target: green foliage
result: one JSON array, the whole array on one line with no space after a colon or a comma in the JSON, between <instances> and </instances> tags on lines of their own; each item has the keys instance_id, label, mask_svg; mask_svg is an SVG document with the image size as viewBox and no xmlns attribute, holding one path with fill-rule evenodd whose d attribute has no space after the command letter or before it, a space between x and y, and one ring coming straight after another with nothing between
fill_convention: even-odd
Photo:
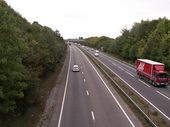
<instances>
[{"instance_id":1,"label":"green foliage","mask_svg":"<svg viewBox=\"0 0 170 127\"><path fill-rule=\"evenodd\" d=\"M106 52L112 52L110 47L111 47L113 43L111 42L115 42L113 41L115 40L104 36L100 37L95 37L87 38L86 41L86 45L90 46L91 47L95 47L98 49L104 48L102 49Z\"/></svg>"},{"instance_id":2,"label":"green foliage","mask_svg":"<svg viewBox=\"0 0 170 127\"><path fill-rule=\"evenodd\" d=\"M44 75L48 75L48 72L54 71L61 62L66 52L66 46L63 39L60 35L58 31L56 32L47 27L39 25L37 21L32 24L28 22L12 9L2 0L0 0L0 119L5 114L16 114L22 110L26 110L24 105L28 104L28 100L25 100L30 91L36 87L38 87L38 81L40 81Z\"/></svg>"},{"instance_id":3,"label":"green foliage","mask_svg":"<svg viewBox=\"0 0 170 127\"><path fill-rule=\"evenodd\" d=\"M144 58L153 60L165 63L167 69L170 70L170 21L166 18L160 18L156 20L148 21L150 20L144 21L143 20L139 23L135 23L130 31L125 28L122 31L122 35L116 38L115 40L110 38L105 37L105 39L101 39L104 37L97 38L97 37L86 38L86 44L89 46L98 48L98 50L101 46L105 49L104 51L111 53L123 58L123 59L130 60L134 63L137 58Z\"/></svg>"}]
</instances>

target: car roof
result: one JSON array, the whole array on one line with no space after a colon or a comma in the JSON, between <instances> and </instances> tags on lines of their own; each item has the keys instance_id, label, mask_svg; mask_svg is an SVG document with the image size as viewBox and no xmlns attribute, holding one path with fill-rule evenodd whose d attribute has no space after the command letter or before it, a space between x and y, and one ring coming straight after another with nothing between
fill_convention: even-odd
<instances>
[{"instance_id":1,"label":"car roof","mask_svg":"<svg viewBox=\"0 0 170 127\"><path fill-rule=\"evenodd\" d=\"M74 65L73 67L78 67L78 65Z\"/></svg>"}]
</instances>

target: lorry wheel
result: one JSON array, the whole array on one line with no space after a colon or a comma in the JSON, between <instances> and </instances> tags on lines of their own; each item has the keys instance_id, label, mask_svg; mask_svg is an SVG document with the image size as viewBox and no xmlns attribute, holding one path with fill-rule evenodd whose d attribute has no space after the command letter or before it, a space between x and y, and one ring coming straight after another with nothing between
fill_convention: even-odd
<instances>
[{"instance_id":1,"label":"lorry wheel","mask_svg":"<svg viewBox=\"0 0 170 127\"><path fill-rule=\"evenodd\" d=\"M153 83L152 80L149 80L149 83L152 84Z\"/></svg>"},{"instance_id":2,"label":"lorry wheel","mask_svg":"<svg viewBox=\"0 0 170 127\"><path fill-rule=\"evenodd\" d=\"M152 81L153 86L156 87L156 85L154 81Z\"/></svg>"}]
</instances>

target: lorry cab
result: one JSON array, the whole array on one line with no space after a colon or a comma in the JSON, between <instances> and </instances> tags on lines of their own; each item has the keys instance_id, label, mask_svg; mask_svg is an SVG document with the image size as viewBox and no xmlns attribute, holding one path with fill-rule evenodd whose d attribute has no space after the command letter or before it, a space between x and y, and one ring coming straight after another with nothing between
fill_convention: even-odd
<instances>
[{"instance_id":1,"label":"lorry cab","mask_svg":"<svg viewBox=\"0 0 170 127\"><path fill-rule=\"evenodd\" d=\"M166 86L168 82L168 77L166 72L162 71L163 72L154 72L153 75L153 82L154 80L153 85L159 86L162 85Z\"/></svg>"}]
</instances>

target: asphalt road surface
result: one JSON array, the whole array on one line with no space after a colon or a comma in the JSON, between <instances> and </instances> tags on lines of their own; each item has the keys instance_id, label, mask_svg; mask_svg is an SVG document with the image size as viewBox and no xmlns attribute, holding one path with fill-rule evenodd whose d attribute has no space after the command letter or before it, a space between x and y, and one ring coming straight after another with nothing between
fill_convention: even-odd
<instances>
[{"instance_id":1,"label":"asphalt road surface","mask_svg":"<svg viewBox=\"0 0 170 127\"><path fill-rule=\"evenodd\" d=\"M58 127L136 127L140 127L142 126L140 122L138 120L123 102L119 102L120 98L118 100L117 98L114 94L113 89L109 88L105 80L84 54L75 46L71 44L70 49L70 61L68 73L63 98L60 114L58 121ZM72 68L74 64L80 65L79 66L81 71L77 72L72 72Z\"/></svg>"},{"instance_id":2,"label":"asphalt road surface","mask_svg":"<svg viewBox=\"0 0 170 127\"><path fill-rule=\"evenodd\" d=\"M137 74L136 73L136 69L133 67L129 65L124 63L123 61L117 60L112 57L108 56L107 54L100 52L99 53L99 57L96 57L96 58L114 73L119 77L130 87L146 101L149 103L161 113L164 117L170 121L170 86L164 87L155 87L144 81L138 78ZM91 48L86 47L82 47L86 50L92 55L94 56L95 50Z\"/></svg>"}]
</instances>

